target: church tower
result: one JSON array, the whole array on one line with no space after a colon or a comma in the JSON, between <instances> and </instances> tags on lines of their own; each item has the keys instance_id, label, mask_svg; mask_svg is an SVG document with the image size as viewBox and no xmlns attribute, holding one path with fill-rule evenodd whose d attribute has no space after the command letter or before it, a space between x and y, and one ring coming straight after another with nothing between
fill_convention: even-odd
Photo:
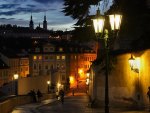
<instances>
[{"instance_id":1,"label":"church tower","mask_svg":"<svg viewBox=\"0 0 150 113\"><path fill-rule=\"evenodd\" d=\"M46 17L46 13L44 16L43 27L43 29L47 30L47 24Z\"/></svg>"},{"instance_id":2,"label":"church tower","mask_svg":"<svg viewBox=\"0 0 150 113\"><path fill-rule=\"evenodd\" d=\"M30 20L29 27L30 29L34 29L34 24L32 18L32 13L31 15L31 19Z\"/></svg>"}]
</instances>

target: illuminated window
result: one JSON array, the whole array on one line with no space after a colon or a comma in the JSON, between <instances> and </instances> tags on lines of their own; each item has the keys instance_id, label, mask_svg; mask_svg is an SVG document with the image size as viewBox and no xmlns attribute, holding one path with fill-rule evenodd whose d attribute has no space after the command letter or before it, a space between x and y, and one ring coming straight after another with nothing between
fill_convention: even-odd
<instances>
[{"instance_id":1,"label":"illuminated window","mask_svg":"<svg viewBox=\"0 0 150 113\"><path fill-rule=\"evenodd\" d=\"M56 56L56 59L59 60L60 58L60 56Z\"/></svg>"},{"instance_id":2,"label":"illuminated window","mask_svg":"<svg viewBox=\"0 0 150 113\"><path fill-rule=\"evenodd\" d=\"M62 60L65 60L65 56L62 56Z\"/></svg>"},{"instance_id":3,"label":"illuminated window","mask_svg":"<svg viewBox=\"0 0 150 113\"><path fill-rule=\"evenodd\" d=\"M43 59L42 58L42 56L39 56L39 60Z\"/></svg>"},{"instance_id":4,"label":"illuminated window","mask_svg":"<svg viewBox=\"0 0 150 113\"><path fill-rule=\"evenodd\" d=\"M63 50L63 48L59 48L59 51L62 52Z\"/></svg>"},{"instance_id":5,"label":"illuminated window","mask_svg":"<svg viewBox=\"0 0 150 113\"><path fill-rule=\"evenodd\" d=\"M37 56L33 56L33 59L36 60L37 58Z\"/></svg>"}]
</instances>

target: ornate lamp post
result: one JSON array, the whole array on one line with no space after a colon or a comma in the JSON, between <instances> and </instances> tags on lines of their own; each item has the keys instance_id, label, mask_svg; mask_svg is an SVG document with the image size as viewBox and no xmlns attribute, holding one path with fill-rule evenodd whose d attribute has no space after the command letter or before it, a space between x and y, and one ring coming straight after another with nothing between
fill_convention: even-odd
<instances>
[{"instance_id":1,"label":"ornate lamp post","mask_svg":"<svg viewBox=\"0 0 150 113\"><path fill-rule=\"evenodd\" d=\"M13 76L14 80L15 91L15 95L18 95L18 81L19 75L18 74L14 74Z\"/></svg>"},{"instance_id":2,"label":"ornate lamp post","mask_svg":"<svg viewBox=\"0 0 150 113\"><path fill-rule=\"evenodd\" d=\"M48 87L48 94L50 91L50 81L48 79L47 83Z\"/></svg>"},{"instance_id":3,"label":"ornate lamp post","mask_svg":"<svg viewBox=\"0 0 150 113\"><path fill-rule=\"evenodd\" d=\"M100 13L99 7L97 11L96 17L97 18L93 19L94 29L96 34L98 34L95 36L99 36L99 38L104 40L105 44L105 50L106 54L105 54L106 59L105 64L106 62L105 77L105 113L109 113L109 92L108 87L109 83L108 79L109 69L109 46L108 42L109 38L109 32L113 31L117 32L119 30L121 22L122 16L119 14L113 14L109 15L109 20L111 28L111 31L109 31L109 30L105 28L105 23L107 20L105 22L105 17L108 17L105 15L106 16L102 16Z\"/></svg>"}]
</instances>

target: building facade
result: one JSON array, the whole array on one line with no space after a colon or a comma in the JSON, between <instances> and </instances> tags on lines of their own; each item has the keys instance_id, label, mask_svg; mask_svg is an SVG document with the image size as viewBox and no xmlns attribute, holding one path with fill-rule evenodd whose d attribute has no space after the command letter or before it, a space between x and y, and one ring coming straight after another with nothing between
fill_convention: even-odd
<instances>
[{"instance_id":1,"label":"building facade","mask_svg":"<svg viewBox=\"0 0 150 113\"><path fill-rule=\"evenodd\" d=\"M31 76L40 76L49 75L51 79L51 82L53 82L52 80L54 77L54 72L56 77L56 72L59 79L59 83L64 87L68 87L69 84L70 88L86 88L86 73L90 67L92 61L96 59L96 52L90 49L89 49L82 47L75 47L71 45L67 44L69 45L60 44L46 43L41 46L35 46L33 50L30 55L30 72ZM55 85L58 83L54 83Z\"/></svg>"}]
</instances>

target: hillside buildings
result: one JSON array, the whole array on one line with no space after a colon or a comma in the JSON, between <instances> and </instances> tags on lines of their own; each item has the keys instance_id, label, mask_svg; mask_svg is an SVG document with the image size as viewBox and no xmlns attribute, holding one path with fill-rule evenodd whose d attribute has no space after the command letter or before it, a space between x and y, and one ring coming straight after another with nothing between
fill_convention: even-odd
<instances>
[{"instance_id":1,"label":"hillside buildings","mask_svg":"<svg viewBox=\"0 0 150 113\"><path fill-rule=\"evenodd\" d=\"M96 58L96 51L87 46L78 44L74 42L67 41L61 40L41 39L36 39L38 38L33 39L31 38L32 43L32 47L27 49L20 49L23 51L17 51L18 49L19 48L15 49L2 48L0 52L1 59L4 63L4 67L0 70L5 74L0 75L1 79L1 87L10 82L14 80L14 75L17 74L19 75L19 79L34 77L45 76L45 77L49 76L49 81L51 81L51 85L57 90L57 84L60 84L60 87L66 89L66 90L70 88L81 88L86 90L87 89L86 80L86 74L90 67L92 60L93 62ZM24 87L26 86L21 86Z\"/></svg>"}]
</instances>

